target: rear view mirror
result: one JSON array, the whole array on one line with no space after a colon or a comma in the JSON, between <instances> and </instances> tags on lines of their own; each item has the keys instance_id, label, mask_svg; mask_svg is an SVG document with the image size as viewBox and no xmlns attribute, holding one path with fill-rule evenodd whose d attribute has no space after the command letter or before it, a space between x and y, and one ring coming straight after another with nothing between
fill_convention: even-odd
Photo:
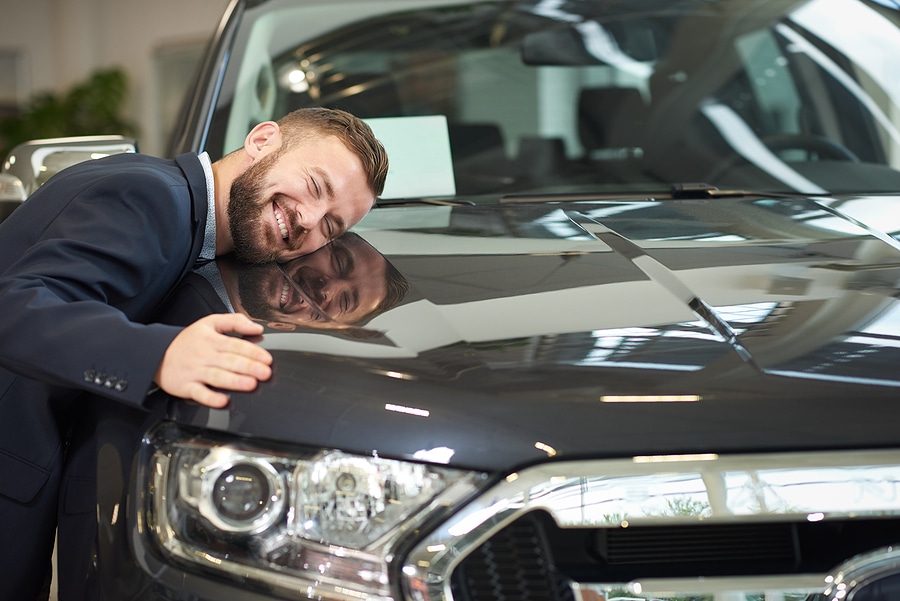
<instances>
[{"instance_id":1,"label":"rear view mirror","mask_svg":"<svg viewBox=\"0 0 900 601\"><path fill-rule=\"evenodd\" d=\"M528 65L583 66L592 65L612 65L621 69L624 63L652 63L660 60L669 42L667 31L658 24L648 19L635 18L602 22L590 20L583 21L571 27L560 27L529 34L524 37L521 47L521 60Z\"/></svg>"},{"instance_id":2,"label":"rear view mirror","mask_svg":"<svg viewBox=\"0 0 900 601\"><path fill-rule=\"evenodd\" d=\"M567 28L548 30L534 33L524 36L521 47L521 59L524 64L538 66L577 66L602 64L598 59L587 52L581 35L573 29Z\"/></svg>"}]
</instances>

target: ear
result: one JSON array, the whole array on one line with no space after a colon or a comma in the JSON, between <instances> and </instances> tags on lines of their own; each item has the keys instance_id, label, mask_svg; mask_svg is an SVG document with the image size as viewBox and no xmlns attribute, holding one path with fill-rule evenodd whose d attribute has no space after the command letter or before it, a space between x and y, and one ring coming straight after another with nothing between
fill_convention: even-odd
<instances>
[{"instance_id":1,"label":"ear","mask_svg":"<svg viewBox=\"0 0 900 601\"><path fill-rule=\"evenodd\" d=\"M279 126L274 121L267 121L258 124L251 130L245 139L244 148L248 156L255 160L267 154L276 148L280 146L282 140Z\"/></svg>"}]
</instances>

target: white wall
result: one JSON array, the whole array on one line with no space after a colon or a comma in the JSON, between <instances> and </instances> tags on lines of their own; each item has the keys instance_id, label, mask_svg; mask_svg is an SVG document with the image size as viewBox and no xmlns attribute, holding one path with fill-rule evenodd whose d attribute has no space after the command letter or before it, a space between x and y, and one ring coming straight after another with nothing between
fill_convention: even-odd
<instances>
[{"instance_id":1,"label":"white wall","mask_svg":"<svg viewBox=\"0 0 900 601\"><path fill-rule=\"evenodd\" d=\"M156 155L163 151L164 139L159 93L159 78L154 65L154 57L168 49L201 44L211 37L229 0L0 0L0 50L21 52L24 58L22 83L26 98L37 92L61 92L84 79L98 68L120 67L129 75L130 87L126 116L137 123L141 132L139 143L141 151Z\"/></svg>"}]
</instances>

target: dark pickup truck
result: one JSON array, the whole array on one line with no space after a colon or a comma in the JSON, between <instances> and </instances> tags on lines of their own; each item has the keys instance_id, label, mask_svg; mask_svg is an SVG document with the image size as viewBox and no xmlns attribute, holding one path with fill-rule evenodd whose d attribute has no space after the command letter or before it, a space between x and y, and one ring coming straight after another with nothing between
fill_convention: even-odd
<instances>
[{"instance_id":1,"label":"dark pickup truck","mask_svg":"<svg viewBox=\"0 0 900 601\"><path fill-rule=\"evenodd\" d=\"M242 310L267 326L260 344L275 354L274 377L252 393L233 395L228 409L214 410L156 393L141 412L99 399L90 403L96 438L80 451L96 464L96 528L92 553L83 557L90 599L117 600L538 601L774 601L895 599L900 582L900 300L900 14L892 2L811 0L389 0L235 0L220 23L168 152L205 151L215 160L237 146L252 124L304 106L339 106L368 120L389 151L392 172L376 208L343 239L287 264L247 267L222 258L185 278L159 319L185 322L211 312ZM32 167L59 153L130 141L93 139L31 144L16 151L3 176L9 202L23 202L37 182Z\"/></svg>"}]
</instances>

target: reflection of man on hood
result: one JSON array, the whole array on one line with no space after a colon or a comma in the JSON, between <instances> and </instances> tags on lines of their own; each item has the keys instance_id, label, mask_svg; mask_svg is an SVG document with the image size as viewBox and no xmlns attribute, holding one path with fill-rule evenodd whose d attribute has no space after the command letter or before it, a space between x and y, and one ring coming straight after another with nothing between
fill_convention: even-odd
<instances>
[{"instance_id":1,"label":"reflection of man on hood","mask_svg":"<svg viewBox=\"0 0 900 601\"><path fill-rule=\"evenodd\" d=\"M358 235L348 233L315 252L282 264L273 263L254 266L241 265L221 259L217 262L224 286L234 310L245 313L252 318L268 322L271 327L290 329L297 325L316 328L342 328L362 323L397 304L406 294L409 286L402 275L376 250Z\"/></svg>"}]
</instances>

